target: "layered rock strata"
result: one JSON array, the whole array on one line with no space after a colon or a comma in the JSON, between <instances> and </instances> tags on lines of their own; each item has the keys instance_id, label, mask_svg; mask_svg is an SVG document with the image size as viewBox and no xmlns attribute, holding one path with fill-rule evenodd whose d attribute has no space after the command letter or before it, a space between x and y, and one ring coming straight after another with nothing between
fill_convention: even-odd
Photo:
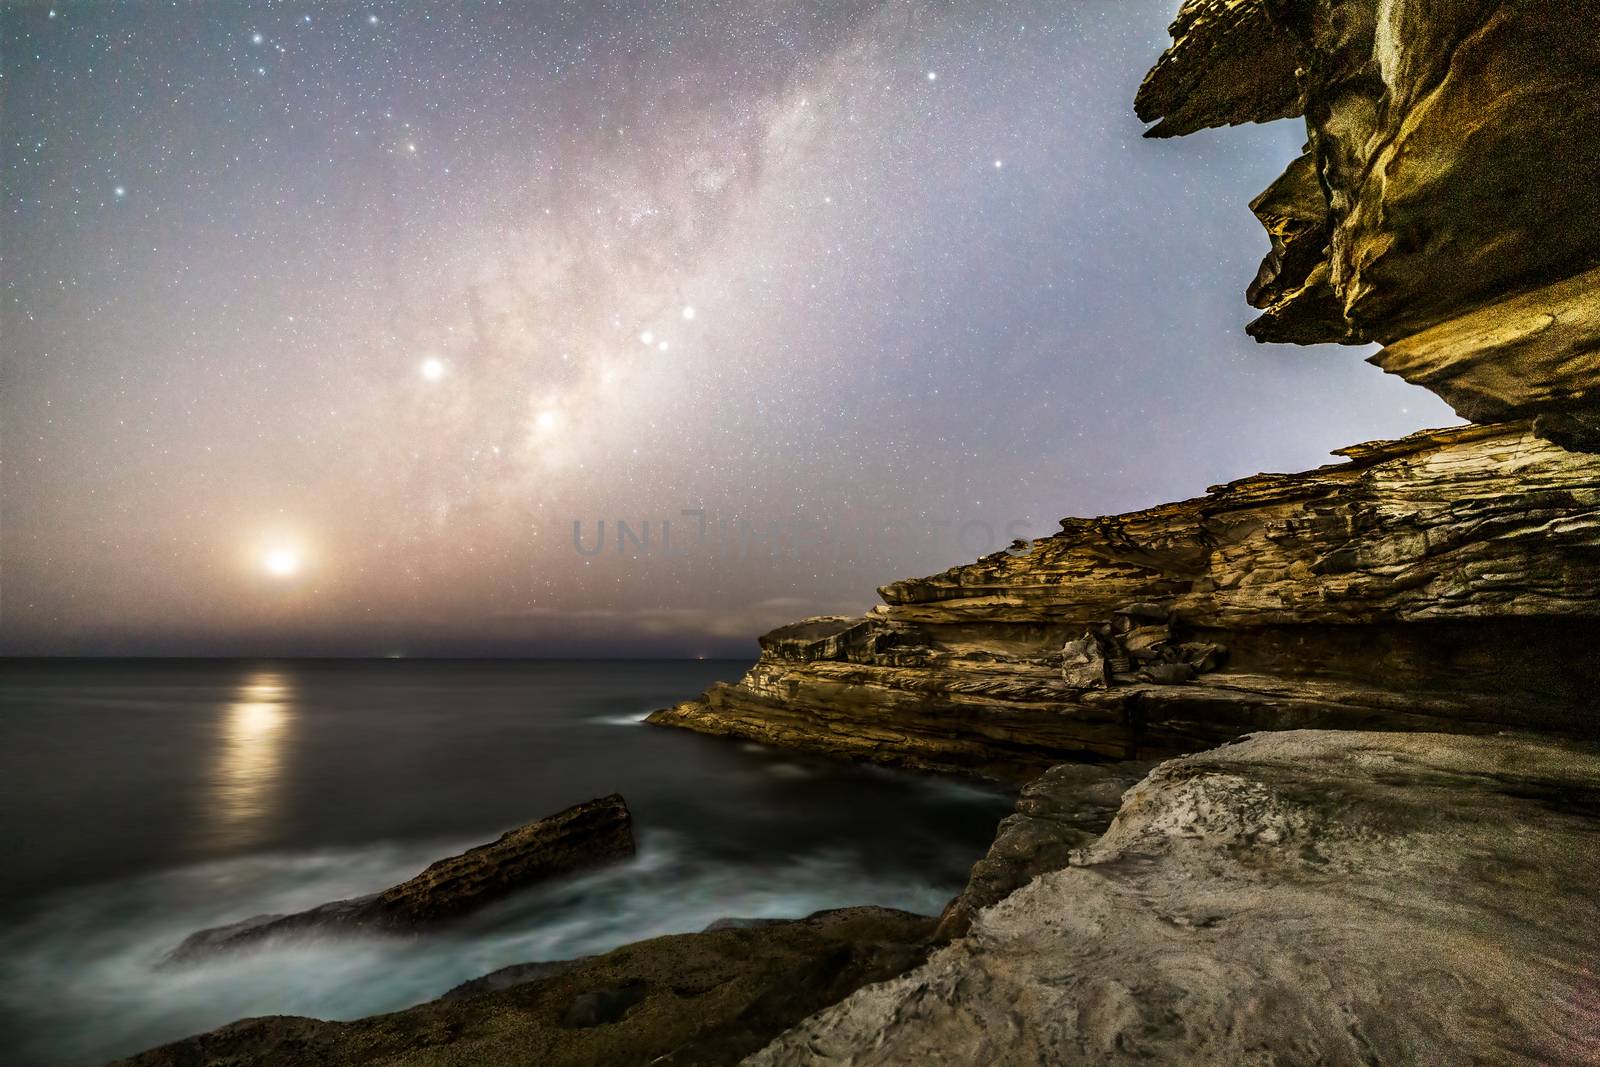
<instances>
[{"instance_id":1,"label":"layered rock strata","mask_svg":"<svg viewBox=\"0 0 1600 1067\"><path fill-rule=\"evenodd\" d=\"M223 951L235 950L271 940L324 933L402 934L419 932L463 916L514 891L583 869L628 858L634 854L631 815L622 796L613 794L571 808L506 833L494 841L434 863L412 879L375 894L321 905L308 911L285 915L261 915L230 925L197 932L184 940L168 958L168 964L178 964Z\"/></svg>"},{"instance_id":2,"label":"layered rock strata","mask_svg":"<svg viewBox=\"0 0 1600 1067\"><path fill-rule=\"evenodd\" d=\"M1373 363L1439 394L1466 418L1482 422L1538 417L1539 432L1573 447L1600 448L1600 20L1588 0L1186 0L1171 28L1173 45L1144 80L1135 107L1157 137L1211 127L1303 115L1308 139L1306 151L1252 206L1270 234L1272 248L1248 296L1264 313L1249 329L1261 341L1384 343Z\"/></svg>"},{"instance_id":3,"label":"layered rock strata","mask_svg":"<svg viewBox=\"0 0 1600 1067\"><path fill-rule=\"evenodd\" d=\"M742 680L651 716L650 722L918 768L1023 780L1060 761L1146 759L1195 750L1253 730L1316 727L1482 732L1510 726L1584 736L1597 732L1591 681L1600 613L1600 457L1569 452L1534 435L1527 424L1460 427L1344 449L1345 462L1301 474L1256 476L1215 488L1205 497L1114 517L1063 520L1060 533L931 577L894 583L878 591L885 603L864 617L812 619L762 637L760 659Z\"/></svg>"},{"instance_id":4,"label":"layered rock strata","mask_svg":"<svg viewBox=\"0 0 1600 1067\"><path fill-rule=\"evenodd\" d=\"M1600 751L1533 738L1297 731L1267 735L1162 765L1130 793L1109 832L1071 861L975 916L970 933L903 977L867 989L808 1020L747 1061L752 1067L901 1065L1236 1064L1600 1064L1600 1003L1593 997L1600 949Z\"/></svg>"}]
</instances>

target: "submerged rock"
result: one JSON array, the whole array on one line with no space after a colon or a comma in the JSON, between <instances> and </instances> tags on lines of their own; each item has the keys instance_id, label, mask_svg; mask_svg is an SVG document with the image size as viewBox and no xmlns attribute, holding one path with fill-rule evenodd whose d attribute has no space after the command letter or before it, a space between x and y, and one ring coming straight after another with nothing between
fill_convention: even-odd
<instances>
[{"instance_id":1,"label":"submerged rock","mask_svg":"<svg viewBox=\"0 0 1600 1067\"><path fill-rule=\"evenodd\" d=\"M558 964L524 965L527 980L517 981L516 968L495 972L501 979L458 988L444 998L398 1012L350 1022L281 1017L247 1019L122 1060L123 1067L191 1067L226 1064L230 1067L418 1067L525 1067L586 1067L650 1063L663 1067L703 1067L735 1063L805 1017L867 984L902 974L925 959L935 919L870 906L819 913L805 919L655 938L587 959Z\"/></svg>"},{"instance_id":2,"label":"submerged rock","mask_svg":"<svg viewBox=\"0 0 1600 1067\"><path fill-rule=\"evenodd\" d=\"M170 965L279 938L338 932L397 934L416 933L460 917L514 891L585 868L626 859L634 854L631 815L622 796L614 794L575 806L509 832L492 842L436 862L412 879L373 895L328 903L298 914L259 916L191 935L166 959Z\"/></svg>"},{"instance_id":3,"label":"submerged rock","mask_svg":"<svg viewBox=\"0 0 1600 1067\"><path fill-rule=\"evenodd\" d=\"M1109 831L1064 869L1044 875L976 916L969 934L903 977L868 989L808 1020L747 1061L753 1067L921 1065L1216 1064L1600 1064L1600 1004L1594 997L1594 961L1600 958L1600 749L1529 738L1297 731L1265 735L1161 765L1129 793Z\"/></svg>"}]
</instances>

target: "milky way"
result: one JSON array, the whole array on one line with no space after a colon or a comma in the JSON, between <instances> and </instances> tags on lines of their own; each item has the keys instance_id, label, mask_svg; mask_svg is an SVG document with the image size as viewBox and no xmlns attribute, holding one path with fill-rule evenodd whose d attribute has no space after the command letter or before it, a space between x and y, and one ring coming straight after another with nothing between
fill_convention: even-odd
<instances>
[{"instance_id":1,"label":"milky way","mask_svg":"<svg viewBox=\"0 0 1600 1067\"><path fill-rule=\"evenodd\" d=\"M1141 140L1132 93L1161 46L1174 1L1003 3L635 3L6 6L3 19L4 257L0 650L26 652L630 655L748 654L760 630L809 613L864 611L876 586L1055 530L1057 520L1186 497L1233 476L1323 463L1330 448L1454 420L1436 400L1365 367L1356 349L1261 349L1243 336L1243 291L1267 242L1244 206L1300 149L1294 122L1171 143Z\"/></svg>"}]
</instances>

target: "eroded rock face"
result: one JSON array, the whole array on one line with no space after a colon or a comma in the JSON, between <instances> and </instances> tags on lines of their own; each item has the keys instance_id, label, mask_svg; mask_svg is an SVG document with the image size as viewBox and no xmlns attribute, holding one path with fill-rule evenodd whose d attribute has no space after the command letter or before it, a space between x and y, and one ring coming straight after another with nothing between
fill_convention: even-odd
<instances>
[{"instance_id":1,"label":"eroded rock face","mask_svg":"<svg viewBox=\"0 0 1600 1067\"><path fill-rule=\"evenodd\" d=\"M1162 765L1129 793L1110 830L1063 869L1043 876L975 917L970 934L903 977L867 989L808 1020L745 1062L753 1067L841 1065L1267 1064L1600 1064L1600 1004L1593 995L1593 965L1600 952L1600 900L1593 875L1600 860L1600 756L1594 749L1526 738L1295 731L1268 735Z\"/></svg>"},{"instance_id":2,"label":"eroded rock face","mask_svg":"<svg viewBox=\"0 0 1600 1067\"><path fill-rule=\"evenodd\" d=\"M764 637L761 658L742 680L651 716L652 722L888 763L1024 780L1065 759L1147 759L1202 748L1253 730L1318 727L1477 731L1516 727L1585 735L1597 733L1591 684L1600 611L1600 457L1565 451L1518 425L1449 429L1343 450L1348 462L1294 475L1260 475L1217 488L1205 497L1111 518L1063 520L1061 534L927 578L897 582L879 591L886 603L862 618L811 620Z\"/></svg>"},{"instance_id":3,"label":"eroded rock face","mask_svg":"<svg viewBox=\"0 0 1600 1067\"><path fill-rule=\"evenodd\" d=\"M460 917L514 891L585 868L626 859L634 854L631 815L622 796L614 794L575 806L509 832L489 843L434 863L412 879L370 896L333 902L296 914L257 916L232 925L200 931L187 938L168 958L168 964L178 964L219 952L241 949L269 940L326 933L353 932L391 934L416 933Z\"/></svg>"},{"instance_id":4,"label":"eroded rock face","mask_svg":"<svg viewBox=\"0 0 1600 1067\"><path fill-rule=\"evenodd\" d=\"M1303 343L1380 341L1390 345L1374 363L1438 393L1470 420L1485 422L1545 416L1556 441L1600 448L1600 274L1600 53L1600 17L1585 0L1187 0L1172 28L1174 44L1149 74L1135 105L1159 137L1209 127L1303 114L1308 130L1308 152L1252 205L1271 235L1272 250L1248 296L1265 312L1250 328L1260 340Z\"/></svg>"}]
</instances>

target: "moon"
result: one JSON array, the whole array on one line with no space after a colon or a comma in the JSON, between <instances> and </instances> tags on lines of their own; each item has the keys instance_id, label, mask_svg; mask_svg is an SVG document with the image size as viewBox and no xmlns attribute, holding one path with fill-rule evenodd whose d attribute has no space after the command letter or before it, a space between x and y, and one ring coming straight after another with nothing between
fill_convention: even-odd
<instances>
[{"instance_id":1,"label":"moon","mask_svg":"<svg viewBox=\"0 0 1600 1067\"><path fill-rule=\"evenodd\" d=\"M275 577L283 578L293 576L301 569L301 559L298 553L290 549L280 549L272 550L266 553L262 560L262 564L267 573Z\"/></svg>"}]
</instances>

